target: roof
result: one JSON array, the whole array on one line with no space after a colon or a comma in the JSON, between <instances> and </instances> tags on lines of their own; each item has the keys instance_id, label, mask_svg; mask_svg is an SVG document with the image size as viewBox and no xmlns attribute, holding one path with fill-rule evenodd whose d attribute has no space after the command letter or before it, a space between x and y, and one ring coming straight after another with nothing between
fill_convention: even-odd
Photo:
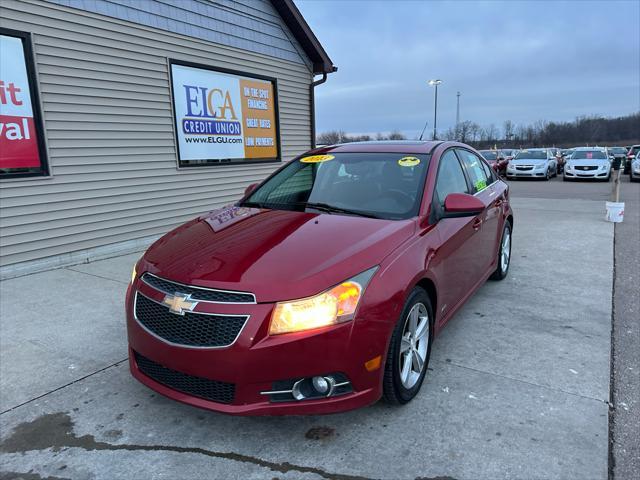
<instances>
[{"instance_id":1,"label":"roof","mask_svg":"<svg viewBox=\"0 0 640 480\"><path fill-rule=\"evenodd\" d=\"M363 142L353 142L329 146L316 149L313 153L325 153L329 152L342 153L372 153L376 152L385 153L397 153L430 154L434 148L443 143L442 141L367 141Z\"/></svg>"},{"instance_id":2,"label":"roof","mask_svg":"<svg viewBox=\"0 0 640 480\"><path fill-rule=\"evenodd\" d=\"M337 71L337 67L333 65L333 63L302 15L292 0L270 0L274 7L278 12L289 29L302 47L309 58L313 63L313 73L318 74L331 73Z\"/></svg>"}]
</instances>

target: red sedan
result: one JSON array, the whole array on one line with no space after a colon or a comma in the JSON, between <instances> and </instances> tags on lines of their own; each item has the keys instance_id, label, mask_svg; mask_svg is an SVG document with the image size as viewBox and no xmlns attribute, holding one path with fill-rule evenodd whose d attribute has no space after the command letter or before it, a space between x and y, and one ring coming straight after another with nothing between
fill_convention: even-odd
<instances>
[{"instance_id":1,"label":"red sedan","mask_svg":"<svg viewBox=\"0 0 640 480\"><path fill-rule=\"evenodd\" d=\"M478 152L482 155L482 156L490 165L493 169L501 175L504 176L506 175L506 170L508 163L508 161L504 153L496 150L482 150Z\"/></svg>"},{"instance_id":2,"label":"red sedan","mask_svg":"<svg viewBox=\"0 0 640 480\"><path fill-rule=\"evenodd\" d=\"M316 414L343 411L371 404L383 397L392 404L405 404L418 393L427 371L433 339L463 304L488 278L503 279L509 270L513 218L506 185L472 147L454 142L366 142L316 149L289 162L256 187L251 185L240 203L205 214L175 229L153 244L135 266L126 299L126 306L131 372L140 382L168 397L195 406L231 414Z\"/></svg>"}]
</instances>

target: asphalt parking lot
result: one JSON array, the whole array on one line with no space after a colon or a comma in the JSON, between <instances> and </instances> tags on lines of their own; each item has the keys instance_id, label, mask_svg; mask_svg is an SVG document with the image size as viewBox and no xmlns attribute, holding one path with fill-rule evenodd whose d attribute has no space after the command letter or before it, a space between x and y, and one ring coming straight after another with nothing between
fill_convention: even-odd
<instances>
[{"instance_id":1,"label":"asphalt parking lot","mask_svg":"<svg viewBox=\"0 0 640 480\"><path fill-rule=\"evenodd\" d=\"M132 379L128 371L122 303L130 271L137 254L17 278L0 282L0 453L2 457L0 478L99 479L173 478L277 479L606 479L616 466L632 469L615 478L633 478L634 430L619 430L618 439L629 438L609 453L612 307L627 316L622 339L613 339L620 355L633 355L634 302L632 293L615 290L623 298L614 299L614 225L604 221L604 202L610 194L611 184L565 183L556 178L550 182L510 181L515 218L511 272L505 282L488 282L453 319L434 345L431 368L419 397L400 409L380 403L357 411L328 416L238 418L202 411L164 399ZM638 202L626 215L624 230L616 226L616 253L624 252L637 237ZM637 385L637 373L623 368L621 396ZM632 400L625 397L625 423L632 425L638 411ZM624 180L623 193L632 207L640 189ZM627 289L633 286L635 257L623 272Z\"/></svg>"}]
</instances>

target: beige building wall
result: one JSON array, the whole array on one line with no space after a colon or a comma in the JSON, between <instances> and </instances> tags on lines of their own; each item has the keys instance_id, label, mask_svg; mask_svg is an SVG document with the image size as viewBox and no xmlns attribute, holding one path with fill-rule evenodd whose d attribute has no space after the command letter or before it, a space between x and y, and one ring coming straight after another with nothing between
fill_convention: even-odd
<instances>
[{"instance_id":1,"label":"beige building wall","mask_svg":"<svg viewBox=\"0 0 640 480\"><path fill-rule=\"evenodd\" d=\"M238 199L247 185L262 179L280 165L274 163L178 169L170 93L168 58L277 77L282 155L284 161L310 148L310 120L309 87L313 77L308 61L297 62L211 42L40 0L1 0L0 26L32 33L37 79L40 93L51 176L46 178L0 180L0 273L6 277L45 267L74 263L138 248L190 218Z\"/></svg>"}]
</instances>

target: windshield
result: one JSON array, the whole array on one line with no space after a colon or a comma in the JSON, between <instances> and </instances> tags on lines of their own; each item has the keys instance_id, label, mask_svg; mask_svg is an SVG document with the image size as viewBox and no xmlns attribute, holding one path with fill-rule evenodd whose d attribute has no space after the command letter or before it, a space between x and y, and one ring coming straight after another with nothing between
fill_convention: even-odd
<instances>
[{"instance_id":1,"label":"windshield","mask_svg":"<svg viewBox=\"0 0 640 480\"><path fill-rule=\"evenodd\" d=\"M525 150L518 153L515 158L516 160L519 159L547 159L547 154L546 150L533 150L527 151Z\"/></svg>"},{"instance_id":2,"label":"windshield","mask_svg":"<svg viewBox=\"0 0 640 480\"><path fill-rule=\"evenodd\" d=\"M597 150L599 151L593 150L595 151L575 151L572 156L572 160L587 159L608 159L604 152Z\"/></svg>"},{"instance_id":3,"label":"windshield","mask_svg":"<svg viewBox=\"0 0 640 480\"><path fill-rule=\"evenodd\" d=\"M241 205L280 210L305 211L309 209L336 214L347 214L389 219L406 219L417 215L424 188L424 182L430 155L414 155L394 153L331 153L333 154L305 156L291 162L252 193Z\"/></svg>"},{"instance_id":4,"label":"windshield","mask_svg":"<svg viewBox=\"0 0 640 480\"><path fill-rule=\"evenodd\" d=\"M488 160L496 160L497 158L497 152L491 151L480 151L480 152L485 159Z\"/></svg>"}]
</instances>

